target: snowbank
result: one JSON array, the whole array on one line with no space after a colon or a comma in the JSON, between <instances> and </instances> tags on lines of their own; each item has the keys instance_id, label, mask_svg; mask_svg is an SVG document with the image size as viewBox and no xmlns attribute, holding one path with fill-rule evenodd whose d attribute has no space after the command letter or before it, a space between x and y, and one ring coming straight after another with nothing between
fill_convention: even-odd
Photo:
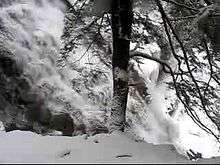
<instances>
[{"instance_id":1,"label":"snowbank","mask_svg":"<svg viewBox=\"0 0 220 165\"><path fill-rule=\"evenodd\" d=\"M184 157L176 152L173 146L169 145L159 145L155 146L144 142L136 142L131 139L125 134L122 133L104 134L97 135L93 137L80 136L69 138L71 137L53 136L42 136L29 132L14 131L9 133L0 133L0 163L188 163L220 163L220 158L206 159L195 162L188 160Z\"/></svg>"}]
</instances>

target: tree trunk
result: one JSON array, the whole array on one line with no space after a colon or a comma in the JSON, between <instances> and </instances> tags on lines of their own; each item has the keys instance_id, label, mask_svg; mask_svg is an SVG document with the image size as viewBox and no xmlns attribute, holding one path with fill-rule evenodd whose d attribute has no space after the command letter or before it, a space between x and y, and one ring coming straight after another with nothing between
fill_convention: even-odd
<instances>
[{"instance_id":1,"label":"tree trunk","mask_svg":"<svg viewBox=\"0 0 220 165\"><path fill-rule=\"evenodd\" d=\"M128 71L129 57L130 45L131 29L133 18L132 4L132 0L112 0L111 12L112 16L112 23L113 45L113 55L112 59L113 71L113 102L111 112L110 131L119 130L124 131L124 127L126 118L126 111L128 92Z\"/></svg>"}]
</instances>

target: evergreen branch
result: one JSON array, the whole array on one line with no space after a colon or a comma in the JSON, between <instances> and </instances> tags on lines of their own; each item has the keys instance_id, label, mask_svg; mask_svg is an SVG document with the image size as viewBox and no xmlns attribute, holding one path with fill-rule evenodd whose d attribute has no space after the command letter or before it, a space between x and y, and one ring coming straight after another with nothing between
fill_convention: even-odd
<instances>
[{"instance_id":1,"label":"evergreen branch","mask_svg":"<svg viewBox=\"0 0 220 165\"><path fill-rule=\"evenodd\" d=\"M82 55L80 58L73 62L74 63L75 63L81 60L87 53L94 43L96 38L94 39L93 39L91 43L89 45L86 50ZM100 32L102 25L105 13L104 13L101 18L101 22L97 31L96 36L101 34L100 33Z\"/></svg>"},{"instance_id":2,"label":"evergreen branch","mask_svg":"<svg viewBox=\"0 0 220 165\"><path fill-rule=\"evenodd\" d=\"M161 0L167 2L167 3L171 3L180 7L187 8L185 9L191 10L195 12L199 12L199 10L195 8L191 7L181 3L176 2L172 0Z\"/></svg>"}]
</instances>

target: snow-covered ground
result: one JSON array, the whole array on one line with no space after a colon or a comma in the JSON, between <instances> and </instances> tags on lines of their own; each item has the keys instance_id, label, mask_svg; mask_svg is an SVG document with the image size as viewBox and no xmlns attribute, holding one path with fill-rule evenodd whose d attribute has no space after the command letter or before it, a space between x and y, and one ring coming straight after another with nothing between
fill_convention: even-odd
<instances>
[{"instance_id":1,"label":"snow-covered ground","mask_svg":"<svg viewBox=\"0 0 220 165\"><path fill-rule=\"evenodd\" d=\"M9 133L0 132L0 163L188 163L209 163L207 164L216 163L220 163L220 158L204 159L199 160L195 162L188 160L183 156L177 153L172 145L160 145L156 146L148 143L142 142L136 142L128 137L127 135L122 133L104 134L97 135L93 137L79 136L75 137L49 136L42 136L29 132L14 131Z\"/></svg>"}]
</instances>

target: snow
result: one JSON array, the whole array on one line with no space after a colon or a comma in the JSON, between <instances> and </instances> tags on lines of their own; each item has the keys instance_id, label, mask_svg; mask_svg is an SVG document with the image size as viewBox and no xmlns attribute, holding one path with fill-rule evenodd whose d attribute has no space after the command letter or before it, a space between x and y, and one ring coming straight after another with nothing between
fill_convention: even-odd
<instances>
[{"instance_id":1,"label":"snow","mask_svg":"<svg viewBox=\"0 0 220 165\"><path fill-rule=\"evenodd\" d=\"M114 67L114 77L115 75L114 79L116 80L120 79L122 81L126 81L124 82L128 81L128 75L127 71L124 70L119 68L120 67L116 67L115 69Z\"/></svg>"},{"instance_id":2,"label":"snow","mask_svg":"<svg viewBox=\"0 0 220 165\"><path fill-rule=\"evenodd\" d=\"M171 118L168 113L168 108L170 103L177 99L174 91L168 89L166 84L164 82L171 81L169 76L161 83L156 85L157 80L159 72L159 65L157 62L146 59L141 59L142 63L138 64L133 61L135 68L144 79L148 87L149 92L152 96L151 103L144 108L143 115L139 111L141 118L141 125L136 125L134 129L136 134L147 142L155 144L170 144L174 145L178 152L184 155L191 149L196 152L200 152L204 158L210 158L213 156L220 156L220 145L212 135L209 135L196 125L192 120L186 113L182 113L184 109L183 105L179 104L176 108L175 113ZM142 49L136 50L153 56L159 53L158 46L154 44L148 44ZM212 126L210 122L202 112L198 111L201 120L210 126ZM199 53L198 57L202 58L203 53ZM197 74L200 76L207 79L207 76ZM135 45L136 44L131 44L131 51ZM168 98L165 101L165 97Z\"/></svg>"},{"instance_id":3,"label":"snow","mask_svg":"<svg viewBox=\"0 0 220 165\"><path fill-rule=\"evenodd\" d=\"M156 82L158 78L159 72L159 68L160 64L154 61L147 59L143 59L145 58L141 59L141 63L138 64L134 62L135 68L139 73L141 76L142 77L146 79L146 83L152 82L150 83L156 83ZM160 49L158 45L156 43L152 43L150 44L142 45L141 48L139 48L135 51L145 53L149 55L156 55L160 53ZM134 49L136 44L132 43L131 42L130 50Z\"/></svg>"},{"instance_id":4,"label":"snow","mask_svg":"<svg viewBox=\"0 0 220 165\"><path fill-rule=\"evenodd\" d=\"M203 131L194 123L191 120L188 116L184 116L179 122L180 130L180 134L179 141L176 142L177 150L180 145L182 150L185 149L185 151L180 151L180 153L185 152L186 152L186 149L191 148L193 151L202 153L203 157L205 158L209 158L213 156L220 156L220 145L216 140L215 138L210 135L209 135Z\"/></svg>"},{"instance_id":5,"label":"snow","mask_svg":"<svg viewBox=\"0 0 220 165\"><path fill-rule=\"evenodd\" d=\"M85 136L69 137L55 136L41 136L30 132L14 131L9 133L1 132L0 135L0 163L188 163L194 163L188 160L184 157L178 154L175 150L171 145L159 145L155 146L151 144L143 142L136 142L128 137L125 133L114 132L113 134L102 134L91 137L86 138ZM216 158L210 159L199 160L195 163L220 163L220 158Z\"/></svg>"}]
</instances>

